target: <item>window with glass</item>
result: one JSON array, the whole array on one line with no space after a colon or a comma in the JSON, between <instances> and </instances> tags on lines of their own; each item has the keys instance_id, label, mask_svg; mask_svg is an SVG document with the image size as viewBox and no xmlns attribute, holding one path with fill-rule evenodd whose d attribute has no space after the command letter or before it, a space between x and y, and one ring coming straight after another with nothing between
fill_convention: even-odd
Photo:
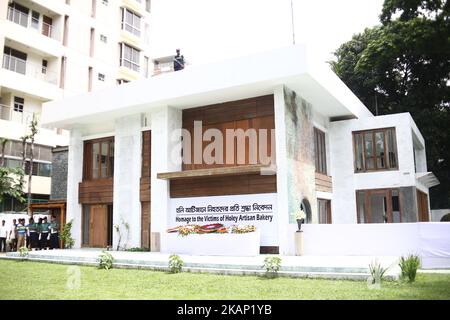
<instances>
[{"instance_id":1,"label":"window with glass","mask_svg":"<svg viewBox=\"0 0 450 320\"><path fill-rule=\"evenodd\" d=\"M358 223L398 223L402 222L400 203L399 189L374 189L372 190L359 190L356 192L357 212L357 217Z\"/></svg>"},{"instance_id":2,"label":"window with glass","mask_svg":"<svg viewBox=\"0 0 450 320\"><path fill-rule=\"evenodd\" d=\"M354 150L354 160L355 172L361 172L398 169L395 128L382 128L384 129L379 129L355 132L353 132Z\"/></svg>"},{"instance_id":3,"label":"window with glass","mask_svg":"<svg viewBox=\"0 0 450 320\"><path fill-rule=\"evenodd\" d=\"M141 33L141 17L132 11L126 8L122 8L122 30L125 30L133 34L138 37L140 37Z\"/></svg>"},{"instance_id":4,"label":"window with glass","mask_svg":"<svg viewBox=\"0 0 450 320\"><path fill-rule=\"evenodd\" d=\"M113 177L114 171L114 142L113 138L104 138L106 139L94 140L85 142L84 165L84 176L85 180L90 180L110 178Z\"/></svg>"},{"instance_id":5,"label":"window with glass","mask_svg":"<svg viewBox=\"0 0 450 320\"><path fill-rule=\"evenodd\" d=\"M28 27L28 25L29 9L26 7L14 2L11 2L8 7L7 18L9 20L24 27Z\"/></svg>"},{"instance_id":6,"label":"window with glass","mask_svg":"<svg viewBox=\"0 0 450 320\"><path fill-rule=\"evenodd\" d=\"M330 224L332 223L331 216L331 200L325 199L317 199L318 212L319 216L319 224Z\"/></svg>"},{"instance_id":7,"label":"window with glass","mask_svg":"<svg viewBox=\"0 0 450 320\"><path fill-rule=\"evenodd\" d=\"M4 49L3 61L2 62L3 68L19 73L24 74L26 74L26 66L27 54L23 52L13 49L9 47L5 46Z\"/></svg>"},{"instance_id":8,"label":"window with glass","mask_svg":"<svg viewBox=\"0 0 450 320\"><path fill-rule=\"evenodd\" d=\"M140 67L139 63L140 57L140 51L124 43L120 43L120 65L128 68L137 72L139 72Z\"/></svg>"},{"instance_id":9,"label":"window with glass","mask_svg":"<svg viewBox=\"0 0 450 320\"><path fill-rule=\"evenodd\" d=\"M326 151L325 133L322 131L316 128L314 128L314 136L315 156L315 160L316 172L327 175Z\"/></svg>"},{"instance_id":10,"label":"window with glass","mask_svg":"<svg viewBox=\"0 0 450 320\"><path fill-rule=\"evenodd\" d=\"M18 97L14 97L14 111L17 112L23 112L24 108L24 98Z\"/></svg>"}]
</instances>

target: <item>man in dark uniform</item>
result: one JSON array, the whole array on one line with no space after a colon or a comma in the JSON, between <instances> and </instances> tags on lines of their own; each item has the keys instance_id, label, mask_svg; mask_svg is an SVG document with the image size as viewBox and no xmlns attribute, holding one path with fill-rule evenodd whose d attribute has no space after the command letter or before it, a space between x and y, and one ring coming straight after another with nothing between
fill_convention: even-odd
<instances>
[{"instance_id":1,"label":"man in dark uniform","mask_svg":"<svg viewBox=\"0 0 450 320\"><path fill-rule=\"evenodd\" d=\"M33 218L31 218L29 219L29 223L27 226L28 235L30 248L31 250L40 248L39 247L39 235L38 224L36 223L35 222Z\"/></svg>"},{"instance_id":2,"label":"man in dark uniform","mask_svg":"<svg viewBox=\"0 0 450 320\"><path fill-rule=\"evenodd\" d=\"M50 249L58 249L60 248L59 243L59 224L57 221L55 216L53 214L51 217L51 222L49 227L50 229Z\"/></svg>"},{"instance_id":3,"label":"man in dark uniform","mask_svg":"<svg viewBox=\"0 0 450 320\"><path fill-rule=\"evenodd\" d=\"M176 55L174 58L174 70L176 71L183 70L185 65L184 56L182 55L180 55L180 49L176 49Z\"/></svg>"},{"instance_id":4,"label":"man in dark uniform","mask_svg":"<svg viewBox=\"0 0 450 320\"><path fill-rule=\"evenodd\" d=\"M40 227L40 233L39 237L40 247L42 250L48 248L49 227L50 225L47 221L47 217L44 217L42 221L42 223Z\"/></svg>"}]
</instances>

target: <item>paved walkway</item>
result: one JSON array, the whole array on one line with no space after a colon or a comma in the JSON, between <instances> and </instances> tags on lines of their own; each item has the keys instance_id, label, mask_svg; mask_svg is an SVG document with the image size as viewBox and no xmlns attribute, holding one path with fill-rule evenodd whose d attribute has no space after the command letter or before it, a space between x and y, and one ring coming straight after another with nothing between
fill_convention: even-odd
<instances>
[{"instance_id":1,"label":"paved walkway","mask_svg":"<svg viewBox=\"0 0 450 320\"><path fill-rule=\"evenodd\" d=\"M284 276L301 277L338 278L366 280L369 275L368 265L376 258L383 267L390 267L385 276L391 279L397 279L400 273L397 257L344 256L280 256L282 260L282 266L279 274ZM191 272L205 272L222 274L259 275L264 273L263 265L265 258L269 255L261 255L250 257L220 256L201 256L179 255L184 263L183 270ZM98 249L72 249L70 250L58 250L30 251L28 260L67 264L98 265L98 257L102 251ZM114 268L141 268L157 270L167 270L169 254L153 252L138 252L110 251L114 258ZM18 253L10 253L0 258L11 259L16 259L20 258Z\"/></svg>"}]
</instances>

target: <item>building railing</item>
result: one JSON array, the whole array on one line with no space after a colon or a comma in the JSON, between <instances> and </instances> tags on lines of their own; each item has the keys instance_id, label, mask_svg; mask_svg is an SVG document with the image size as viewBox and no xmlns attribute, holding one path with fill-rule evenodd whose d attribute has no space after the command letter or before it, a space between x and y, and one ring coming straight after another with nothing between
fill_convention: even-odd
<instances>
[{"instance_id":1,"label":"building railing","mask_svg":"<svg viewBox=\"0 0 450 320\"><path fill-rule=\"evenodd\" d=\"M0 104L0 119L3 120L11 121L19 123L26 125L30 124L33 118L33 114L32 112L13 110L15 109L9 106ZM39 122L40 114L40 113L35 113L35 117Z\"/></svg>"},{"instance_id":2,"label":"building railing","mask_svg":"<svg viewBox=\"0 0 450 320\"><path fill-rule=\"evenodd\" d=\"M2 68L18 73L38 79L52 84L57 85L58 79L58 73L51 71L49 71L47 67L28 62L24 60L4 53L2 61Z\"/></svg>"},{"instance_id":3,"label":"building railing","mask_svg":"<svg viewBox=\"0 0 450 320\"><path fill-rule=\"evenodd\" d=\"M30 15L20 11L12 7L8 7L7 18L9 20L26 28L35 29L33 30L39 31L45 36L52 38L53 32L53 26L47 23L42 22L42 29L39 28L39 20L34 18L30 18Z\"/></svg>"}]
</instances>

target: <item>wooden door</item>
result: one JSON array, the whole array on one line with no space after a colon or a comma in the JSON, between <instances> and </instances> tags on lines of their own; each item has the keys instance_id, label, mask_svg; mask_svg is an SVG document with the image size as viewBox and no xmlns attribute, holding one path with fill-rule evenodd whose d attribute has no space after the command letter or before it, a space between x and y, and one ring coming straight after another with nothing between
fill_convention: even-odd
<instances>
[{"instance_id":1,"label":"wooden door","mask_svg":"<svg viewBox=\"0 0 450 320\"><path fill-rule=\"evenodd\" d=\"M429 222L429 218L428 201L428 197L425 193L418 190L417 189L417 194L418 214L418 218L420 222Z\"/></svg>"},{"instance_id":2,"label":"wooden door","mask_svg":"<svg viewBox=\"0 0 450 320\"><path fill-rule=\"evenodd\" d=\"M108 218L107 220L108 214L107 205L92 205L90 208L90 228L89 247L100 247L102 248L107 247L108 241L108 234L107 230L108 224Z\"/></svg>"}]
</instances>

